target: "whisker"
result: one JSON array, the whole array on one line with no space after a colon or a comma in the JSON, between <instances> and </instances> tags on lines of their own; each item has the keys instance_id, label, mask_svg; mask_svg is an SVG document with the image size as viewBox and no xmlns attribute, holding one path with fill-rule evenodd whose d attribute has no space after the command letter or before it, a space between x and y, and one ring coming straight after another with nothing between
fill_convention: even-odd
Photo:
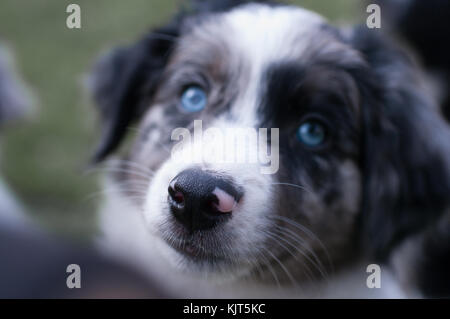
<instances>
[{"instance_id":1,"label":"whisker","mask_svg":"<svg viewBox=\"0 0 450 319\"><path fill-rule=\"evenodd\" d=\"M114 182L114 186L115 185L118 187L122 187L122 188L126 186L131 186L131 188L134 186L143 186L144 189L147 189L150 184L149 182L137 180L126 180L124 181Z\"/></svg>"},{"instance_id":2,"label":"whisker","mask_svg":"<svg viewBox=\"0 0 450 319\"><path fill-rule=\"evenodd\" d=\"M263 262L266 266L269 271L272 275L276 283L278 288L281 288L281 284L277 275L270 263L270 262L261 251L258 250L257 252L258 256L259 256L264 260L262 260Z\"/></svg>"},{"instance_id":3,"label":"whisker","mask_svg":"<svg viewBox=\"0 0 450 319\"><path fill-rule=\"evenodd\" d=\"M292 282L294 286L298 286L298 284L296 280L295 280L291 274L280 260L269 250L263 247L261 248L268 253L280 266L286 274L291 282Z\"/></svg>"},{"instance_id":4,"label":"whisker","mask_svg":"<svg viewBox=\"0 0 450 319\"><path fill-rule=\"evenodd\" d=\"M122 164L139 170L146 173L152 174L156 173L154 171L140 163L134 161L122 159L118 160L115 161L119 164L118 165Z\"/></svg>"},{"instance_id":5,"label":"whisker","mask_svg":"<svg viewBox=\"0 0 450 319\"><path fill-rule=\"evenodd\" d=\"M138 195L134 196L126 196L127 199L136 200L142 201L145 202L147 198L145 197L147 196L141 196Z\"/></svg>"},{"instance_id":6,"label":"whisker","mask_svg":"<svg viewBox=\"0 0 450 319\"><path fill-rule=\"evenodd\" d=\"M147 179L150 179L154 176L147 173L141 172L135 170L122 168L116 167L105 167L103 168L98 168L94 169L98 172L113 173L123 173L133 175Z\"/></svg>"},{"instance_id":7,"label":"whisker","mask_svg":"<svg viewBox=\"0 0 450 319\"><path fill-rule=\"evenodd\" d=\"M329 253L328 250L323 243L313 232L303 225L302 225L291 219L284 216L274 215L273 215L269 217L274 218L275 218L288 224L302 231L312 238L313 240L317 241L323 250L325 254L330 267L333 273L333 271L334 267Z\"/></svg>"},{"instance_id":8,"label":"whisker","mask_svg":"<svg viewBox=\"0 0 450 319\"><path fill-rule=\"evenodd\" d=\"M298 189L303 190L307 192L312 194L313 192L308 188L300 185L289 183L277 182L275 183L271 183L271 185L277 185L290 186Z\"/></svg>"},{"instance_id":9,"label":"whisker","mask_svg":"<svg viewBox=\"0 0 450 319\"><path fill-rule=\"evenodd\" d=\"M296 243L301 246L299 247L288 241L291 246L293 247L305 258L317 269L323 278L327 278L328 274L325 268L318 257L308 246L304 245L305 241L303 240L298 236L297 237L295 233L291 234L293 235L284 233L285 232L290 230L277 225L276 228L280 235L284 235L288 237L292 240L296 242ZM312 260L310 256L300 249L300 247L306 249L308 253L312 255L315 260Z\"/></svg>"},{"instance_id":10,"label":"whisker","mask_svg":"<svg viewBox=\"0 0 450 319\"><path fill-rule=\"evenodd\" d=\"M124 190L115 188L107 188L100 191L95 192L86 196L85 198L81 199L82 202L86 202L94 199L103 195L112 194L118 194L123 193ZM136 193L145 196L143 195L147 195L147 191L145 190L133 190L132 193Z\"/></svg>"},{"instance_id":11,"label":"whisker","mask_svg":"<svg viewBox=\"0 0 450 319\"><path fill-rule=\"evenodd\" d=\"M291 230L286 227L282 227L278 225L276 225L277 231L287 236L296 242L309 253L310 253L317 263L317 265L314 261L310 260L310 261L321 273L324 277L328 277L328 273L325 267L318 256L317 255L308 245L305 245L306 241L297 234ZM309 260L310 259L308 255L304 256ZM322 269L322 271L319 270ZM287 232L288 234L285 233Z\"/></svg>"},{"instance_id":12,"label":"whisker","mask_svg":"<svg viewBox=\"0 0 450 319\"><path fill-rule=\"evenodd\" d=\"M251 267L251 272L255 268L258 273L259 276L262 280L264 277L264 273L262 267L258 261L257 262L258 258L255 258L255 255L250 253L250 255L251 259L248 259L248 263L249 263Z\"/></svg>"},{"instance_id":13,"label":"whisker","mask_svg":"<svg viewBox=\"0 0 450 319\"><path fill-rule=\"evenodd\" d=\"M281 241L285 242L286 243L292 247L297 251L302 252L297 247L291 244L291 243L280 236L272 232L270 232L266 234L286 251L297 261L301 263L304 267L303 272L310 282L313 282L313 277L314 277L313 273L310 268L303 260L299 259L299 256L293 253L290 249L280 242Z\"/></svg>"},{"instance_id":14,"label":"whisker","mask_svg":"<svg viewBox=\"0 0 450 319\"><path fill-rule=\"evenodd\" d=\"M287 240L275 233L266 230L266 234L271 238L286 251L297 261L301 263L305 268L306 273L305 274L309 280L309 281L313 282L312 278L314 277L313 273L310 268L305 262L304 260L299 259L299 256L293 253L290 249L280 242L281 241L285 242L285 243L293 248L301 254L306 258L305 254L296 246L291 243Z\"/></svg>"}]
</instances>

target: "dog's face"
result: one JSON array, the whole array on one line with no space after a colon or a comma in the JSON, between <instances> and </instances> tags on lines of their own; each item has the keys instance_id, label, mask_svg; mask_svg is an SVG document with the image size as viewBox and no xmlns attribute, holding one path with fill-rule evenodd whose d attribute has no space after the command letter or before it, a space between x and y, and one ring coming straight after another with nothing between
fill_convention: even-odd
<instances>
[{"instance_id":1,"label":"dog's face","mask_svg":"<svg viewBox=\"0 0 450 319\"><path fill-rule=\"evenodd\" d=\"M424 220L412 213L408 205L413 204L421 209L440 210L444 203L426 203L421 190L408 190L417 202L411 204L403 184L403 172L414 175L416 166L425 167L433 157L436 170L448 168L441 160L440 151L433 146L433 156L426 154L415 160L401 161L416 151L415 147L391 145L415 139L419 146L426 142L416 124L428 102L420 96L412 79L407 83L401 82L411 74L405 61L381 54L357 32L345 35L327 24L320 16L300 8L254 4L246 4L219 10L201 8L198 13L184 16L167 27L151 33L135 46L117 51L101 62L94 78L94 90L107 122L105 140L99 152L101 159L117 145L128 123L141 116L137 135L117 178L130 201L143 209L146 225L165 256L181 269L235 276L249 274L277 281L292 281L326 275L333 263L337 264L356 250L362 227L370 234L373 250L383 254L405 235L415 231ZM232 137L196 139L195 123L200 120L203 132L210 128L224 132L235 132L241 128L266 129L270 132L236 144ZM235 154L248 153L269 161L218 161L202 157L199 162L185 154L225 152L230 152L229 145L233 145ZM179 147L177 128L187 128L193 139ZM382 237L375 240L378 219L389 220L389 226ZM409 221L397 228L392 220L402 219L408 214ZM428 187L434 175L421 178L418 182ZM417 97L410 109L394 109ZM436 117L425 115L424 127L433 124ZM390 66L398 68L400 75L388 74ZM397 208L396 217L388 215ZM396 136L399 125L402 137Z\"/></svg>"}]
</instances>

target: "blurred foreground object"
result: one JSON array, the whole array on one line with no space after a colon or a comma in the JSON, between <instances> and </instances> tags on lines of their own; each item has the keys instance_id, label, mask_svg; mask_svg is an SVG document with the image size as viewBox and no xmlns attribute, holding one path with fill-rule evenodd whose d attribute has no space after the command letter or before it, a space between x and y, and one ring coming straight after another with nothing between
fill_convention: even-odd
<instances>
[{"instance_id":1,"label":"blurred foreground object","mask_svg":"<svg viewBox=\"0 0 450 319\"><path fill-rule=\"evenodd\" d=\"M3 225L0 220L0 276L0 298L164 298L170 296L158 286L132 269L116 262L98 253L89 247L77 246L45 235L29 227L18 226L13 228ZM67 266L73 264L80 265L80 278L81 288L68 288L66 282L71 273L66 272Z\"/></svg>"},{"instance_id":2,"label":"blurred foreground object","mask_svg":"<svg viewBox=\"0 0 450 319\"><path fill-rule=\"evenodd\" d=\"M161 289L135 271L104 256L89 247L77 245L45 234L38 229L27 217L22 206L5 184L0 177L0 298L154 298L167 296ZM0 44L0 131L6 126L23 118L32 110L32 97L30 91L18 76L14 68L11 54ZM67 267L72 264L80 265L80 275L81 288L68 288L66 281L68 276Z\"/></svg>"},{"instance_id":3,"label":"blurred foreground object","mask_svg":"<svg viewBox=\"0 0 450 319\"><path fill-rule=\"evenodd\" d=\"M0 133L3 133L4 127L21 119L31 112L33 105L31 92L19 77L15 69L11 53L0 43ZM2 179L0 174L0 218L10 220L19 220L24 218L23 209L5 183Z\"/></svg>"}]
</instances>

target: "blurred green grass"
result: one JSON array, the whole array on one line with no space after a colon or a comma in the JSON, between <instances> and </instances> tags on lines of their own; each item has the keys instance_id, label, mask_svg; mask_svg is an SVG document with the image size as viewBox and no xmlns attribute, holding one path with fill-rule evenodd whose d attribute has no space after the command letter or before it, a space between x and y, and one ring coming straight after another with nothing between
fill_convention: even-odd
<instances>
[{"instance_id":1,"label":"blurred green grass","mask_svg":"<svg viewBox=\"0 0 450 319\"><path fill-rule=\"evenodd\" d=\"M2 0L0 4L0 39L8 44L15 54L18 68L39 99L39 109L34 119L7 132L3 137L1 170L10 184L35 218L48 228L56 232L84 237L95 230L95 200L86 200L90 195L98 190L97 176L82 174L97 138L96 116L83 93L81 82L83 75L87 73L96 55L103 50L114 45L132 42L149 28L165 21L183 1L177 0L134 0L130 1L116 0L32 0ZM289 1L316 11L335 22L353 21L365 11L357 6L358 0L305 0L301 1ZM71 29L66 28L66 6L72 2L81 6L82 29Z\"/></svg>"}]
</instances>

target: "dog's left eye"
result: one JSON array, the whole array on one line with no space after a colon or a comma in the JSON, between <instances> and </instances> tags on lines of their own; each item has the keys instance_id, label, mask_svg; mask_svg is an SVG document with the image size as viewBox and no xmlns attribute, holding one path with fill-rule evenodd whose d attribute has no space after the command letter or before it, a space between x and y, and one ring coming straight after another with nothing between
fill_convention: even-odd
<instances>
[{"instance_id":1,"label":"dog's left eye","mask_svg":"<svg viewBox=\"0 0 450 319\"><path fill-rule=\"evenodd\" d=\"M297 131L297 136L298 140L307 146L312 147L316 147L321 145L325 142L326 136L326 130L325 126L320 121L314 120L307 120L300 125Z\"/></svg>"},{"instance_id":2,"label":"dog's left eye","mask_svg":"<svg viewBox=\"0 0 450 319\"><path fill-rule=\"evenodd\" d=\"M182 109L190 113L200 111L206 107L207 101L207 96L205 91L201 88L197 86L190 86L184 90L181 96L181 101L180 99Z\"/></svg>"}]
</instances>

